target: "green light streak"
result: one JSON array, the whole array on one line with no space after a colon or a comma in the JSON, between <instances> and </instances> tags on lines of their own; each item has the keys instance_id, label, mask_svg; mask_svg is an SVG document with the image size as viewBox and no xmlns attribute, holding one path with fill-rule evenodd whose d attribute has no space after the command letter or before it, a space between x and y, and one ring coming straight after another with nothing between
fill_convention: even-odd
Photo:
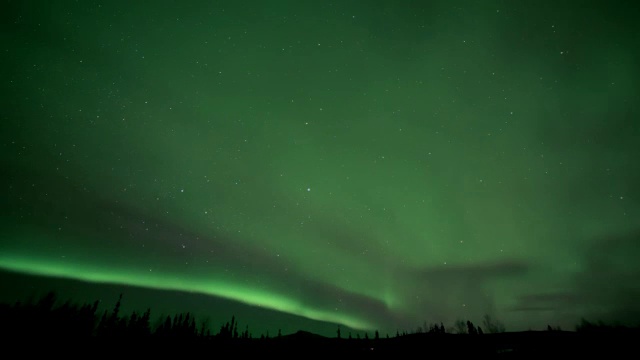
<instances>
[{"instance_id":1,"label":"green light streak","mask_svg":"<svg viewBox=\"0 0 640 360\"><path fill-rule=\"evenodd\" d=\"M366 330L375 328L370 322L347 315L309 308L295 299L284 296L280 294L248 288L239 284L211 279L189 279L169 273L160 273L151 271L147 273L135 269L119 272L93 265L82 265L68 264L45 258L39 259L18 257L5 254L0 259L0 268L28 274L65 278L90 282L138 286L152 289L194 292L234 300L250 305L258 306L308 318L314 320L338 323L355 329Z\"/></svg>"}]
</instances>

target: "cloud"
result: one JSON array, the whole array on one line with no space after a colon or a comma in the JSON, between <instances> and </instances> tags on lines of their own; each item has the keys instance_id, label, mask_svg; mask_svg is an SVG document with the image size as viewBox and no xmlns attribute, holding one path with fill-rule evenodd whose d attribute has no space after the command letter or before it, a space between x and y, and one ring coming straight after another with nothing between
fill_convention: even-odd
<instances>
[{"instance_id":1,"label":"cloud","mask_svg":"<svg viewBox=\"0 0 640 360\"><path fill-rule=\"evenodd\" d=\"M601 320L607 322L621 322L629 324L636 324L640 322L640 276L640 264L637 260L640 256L640 232L636 231L621 235L610 235L595 240L581 253L580 262L582 266L566 285L566 290L559 292L531 293L518 296L515 305L508 309L517 312L550 312L549 317L574 325L583 317L591 321Z\"/></svg>"},{"instance_id":2,"label":"cloud","mask_svg":"<svg viewBox=\"0 0 640 360\"><path fill-rule=\"evenodd\" d=\"M575 291L586 308L586 316L598 317L605 321L616 319L623 319L631 323L638 323L640 319L640 268L640 230L622 235L607 236L597 240L589 247L585 253L583 261L584 267L576 276L574 280Z\"/></svg>"},{"instance_id":3,"label":"cloud","mask_svg":"<svg viewBox=\"0 0 640 360\"><path fill-rule=\"evenodd\" d=\"M450 264L407 270L406 274L408 281L404 282L404 288L398 289L399 293L406 294L403 305L406 311L400 311L397 319L407 328L414 328L423 321L451 323L457 319L462 318L480 321L483 315L494 312L495 306L489 284L498 280L524 276L530 271L530 264L520 259L504 259L506 260L481 262L469 264Z\"/></svg>"}]
</instances>

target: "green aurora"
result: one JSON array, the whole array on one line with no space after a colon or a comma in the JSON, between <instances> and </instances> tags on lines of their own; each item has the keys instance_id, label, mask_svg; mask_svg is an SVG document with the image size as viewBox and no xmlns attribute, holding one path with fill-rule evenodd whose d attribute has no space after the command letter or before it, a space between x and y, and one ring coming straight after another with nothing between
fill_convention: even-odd
<instances>
[{"instance_id":1,"label":"green aurora","mask_svg":"<svg viewBox=\"0 0 640 360\"><path fill-rule=\"evenodd\" d=\"M426 321L451 323L458 318L479 322L486 312L502 320L509 330L573 325L582 317L637 323L640 319L640 236L640 48L637 6L625 1L543 2L479 1L86 1L3 1L2 118L0 124L3 199L1 211L0 268L16 273L209 295L271 311L366 331L412 329ZM5 298L10 298L14 285L0 284Z\"/></svg>"}]
</instances>

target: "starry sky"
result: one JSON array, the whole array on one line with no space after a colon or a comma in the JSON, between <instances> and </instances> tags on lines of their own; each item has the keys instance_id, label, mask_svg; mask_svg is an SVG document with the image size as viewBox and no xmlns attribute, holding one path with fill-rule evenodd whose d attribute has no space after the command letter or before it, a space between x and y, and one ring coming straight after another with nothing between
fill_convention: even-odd
<instances>
[{"instance_id":1,"label":"starry sky","mask_svg":"<svg viewBox=\"0 0 640 360\"><path fill-rule=\"evenodd\" d=\"M581 317L636 324L640 319L640 56L639 10L633 1L293 1L67 1L2 1L2 110L0 115L1 177L0 260L3 300L55 290L83 301L101 297L110 307L125 288L123 306L192 312L211 319L214 330L233 314L259 332L307 330L334 336L336 326L362 331L412 329L426 321L452 325L457 318L480 323L484 313L501 320L508 330L543 329L549 324L572 328Z\"/></svg>"}]
</instances>

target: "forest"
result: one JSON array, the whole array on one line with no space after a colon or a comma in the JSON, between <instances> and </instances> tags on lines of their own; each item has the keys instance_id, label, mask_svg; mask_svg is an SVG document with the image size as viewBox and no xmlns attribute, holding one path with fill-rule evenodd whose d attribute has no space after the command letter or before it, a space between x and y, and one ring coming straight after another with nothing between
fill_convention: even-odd
<instances>
[{"instance_id":1,"label":"forest","mask_svg":"<svg viewBox=\"0 0 640 360\"><path fill-rule=\"evenodd\" d=\"M292 334L252 334L249 325L240 326L238 321L232 314L229 321L212 330L206 321L199 321L189 312L167 315L152 321L151 308L142 313L134 312L127 314L121 313L122 293L111 310L98 311L100 302L78 304L68 300L61 303L53 291L32 302L0 303L0 336L9 346L26 341L55 344L55 348L71 350L94 346L103 348L108 343L110 351L124 346L128 349L137 348L149 352L177 349L198 351L210 349L239 352L279 352L304 354L315 353L379 353L396 354L401 352L424 351L430 354L457 355L494 355L504 357L523 355L559 355L598 354L609 355L619 353L638 352L634 342L639 339L640 328L606 324L601 322L591 322L584 319L576 326L575 331L564 331L557 327L548 326L545 331L505 332L504 325L486 315L483 322L485 329L468 321L457 320L453 328L446 329L443 323L423 326L411 331L397 331L394 335L365 332L363 337L357 332L355 336L338 326L335 337L325 337L302 330Z\"/></svg>"}]
</instances>

